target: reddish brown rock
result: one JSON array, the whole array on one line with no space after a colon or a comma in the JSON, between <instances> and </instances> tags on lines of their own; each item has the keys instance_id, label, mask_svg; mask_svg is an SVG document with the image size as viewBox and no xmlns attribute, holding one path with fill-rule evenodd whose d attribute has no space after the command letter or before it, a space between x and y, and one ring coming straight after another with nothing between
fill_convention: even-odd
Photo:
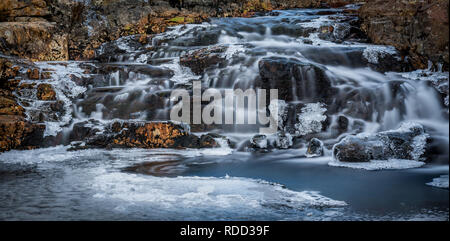
<instances>
[{"instance_id":1,"label":"reddish brown rock","mask_svg":"<svg viewBox=\"0 0 450 241\"><path fill-rule=\"evenodd\" d=\"M415 68L426 68L429 60L435 64L440 63L444 63L444 69L448 71L449 63L449 22L448 18L449 0L443 0L405 1L379 0L369 1L360 9L359 15L362 21L361 27L372 41L377 44L382 44L395 46L399 51L405 55L409 55Z\"/></svg>"},{"instance_id":2,"label":"reddish brown rock","mask_svg":"<svg viewBox=\"0 0 450 241\"><path fill-rule=\"evenodd\" d=\"M7 151L13 149L29 149L33 148L38 147L43 138L43 133L45 129L45 125L33 124L25 121L23 117L14 115L0 115L0 152Z\"/></svg>"},{"instance_id":3,"label":"reddish brown rock","mask_svg":"<svg viewBox=\"0 0 450 241\"><path fill-rule=\"evenodd\" d=\"M24 116L24 108L17 104L15 100L12 98L8 98L4 96L0 96L0 115L15 115Z\"/></svg>"},{"instance_id":4,"label":"reddish brown rock","mask_svg":"<svg viewBox=\"0 0 450 241\"><path fill-rule=\"evenodd\" d=\"M0 22L0 51L8 55L13 55L30 59L34 61L45 61L68 60L67 38L67 34L60 32L57 27L56 24L47 22Z\"/></svg>"},{"instance_id":5,"label":"reddish brown rock","mask_svg":"<svg viewBox=\"0 0 450 241\"><path fill-rule=\"evenodd\" d=\"M27 72L28 78L34 80L36 80L40 78L40 76L39 69L28 69Z\"/></svg>"},{"instance_id":6,"label":"reddish brown rock","mask_svg":"<svg viewBox=\"0 0 450 241\"><path fill-rule=\"evenodd\" d=\"M184 148L188 148L211 147L209 146L200 146L200 141L198 137L189 133L184 126L170 122L115 122L109 125L109 126L105 132L89 139L85 141L88 147L121 148Z\"/></svg>"},{"instance_id":7,"label":"reddish brown rock","mask_svg":"<svg viewBox=\"0 0 450 241\"><path fill-rule=\"evenodd\" d=\"M45 0L26 0L28 1L20 0L2 0L0 3L0 21L16 21L25 19L29 20L33 20L40 17L42 18L46 17L51 14L47 7L47 4Z\"/></svg>"},{"instance_id":8,"label":"reddish brown rock","mask_svg":"<svg viewBox=\"0 0 450 241\"><path fill-rule=\"evenodd\" d=\"M42 83L44 84L39 84L37 88L37 98L40 100L46 100L44 101L52 100L56 100L56 93L53 88L50 84Z\"/></svg>"}]
</instances>

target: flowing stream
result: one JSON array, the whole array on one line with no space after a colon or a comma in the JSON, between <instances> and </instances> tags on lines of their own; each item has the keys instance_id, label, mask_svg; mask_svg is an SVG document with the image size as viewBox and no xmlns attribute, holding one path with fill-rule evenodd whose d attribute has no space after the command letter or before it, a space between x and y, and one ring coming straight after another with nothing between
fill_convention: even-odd
<instances>
[{"instance_id":1,"label":"flowing stream","mask_svg":"<svg viewBox=\"0 0 450 241\"><path fill-rule=\"evenodd\" d=\"M48 83L53 85L65 110L57 114L42 114L49 106L49 102L31 100L34 93L17 93L31 120L47 123L46 136L53 136L60 132L67 139L74 123L85 122L100 129L112 120L168 120L170 111L174 104L169 98L171 90L178 88L192 89L192 81L199 80L204 88L231 89L248 89L261 85L261 61L295 63L302 86L294 79L276 85L287 107L301 109L300 122L284 123L291 133L312 134L324 143L324 156L307 158L307 141L300 141L288 149L276 149L266 152L250 151L248 141L259 131L252 125L225 125L208 129L192 126L193 134L215 132L227 137L234 145L223 142L220 148L176 150L170 149L94 149L70 151L64 145L27 151L10 151L0 155L0 220L11 220L256 220L448 220L448 152L449 138L448 97L441 96L435 87L440 80L448 78L448 72L442 72L439 68L411 71L394 47L368 44L355 27L356 17L343 14L341 9L303 9L277 11L251 18L237 18L213 19L207 23L176 26L164 33L154 36L149 43L141 44L132 36L104 44L98 51L99 61L83 62L38 62L41 69L54 72ZM410 122L421 124L431 139L428 160L394 160L342 165L333 161L332 146L348 134L369 134L398 129L400 124ZM180 57L201 50L217 57L218 61L198 71L180 64ZM327 118L327 125L314 126L315 119ZM280 68L278 79L292 71ZM276 143L278 137L273 136L268 139ZM438 187L446 182L447 189Z\"/></svg>"}]
</instances>

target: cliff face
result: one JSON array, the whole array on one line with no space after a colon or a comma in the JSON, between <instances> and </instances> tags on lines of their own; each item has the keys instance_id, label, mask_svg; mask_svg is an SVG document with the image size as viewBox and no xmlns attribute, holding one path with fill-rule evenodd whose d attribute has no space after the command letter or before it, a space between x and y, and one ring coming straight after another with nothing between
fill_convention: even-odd
<instances>
[{"instance_id":1,"label":"cliff face","mask_svg":"<svg viewBox=\"0 0 450 241\"><path fill-rule=\"evenodd\" d=\"M449 69L449 22L448 18L449 0L433 0L411 1L389 0L377 0L375 1L368 1L360 10L359 15L362 21L361 26L373 43L390 45L394 46L404 54L410 57L415 68L426 68L429 60L435 64L442 63L445 70Z\"/></svg>"},{"instance_id":2,"label":"cliff face","mask_svg":"<svg viewBox=\"0 0 450 241\"><path fill-rule=\"evenodd\" d=\"M137 0L133 1L121 0L93 0L89 1L71 0L6 0L0 2L0 52L9 55L14 55L35 60L74 60L89 59L94 57L94 50L99 47L102 43L114 40L122 36L137 34L151 34L163 32L170 26L186 23L197 23L205 21L210 17L250 16L255 12L275 9L298 8L314 8L328 6L335 7L358 1L352 0L227 0L222 1L212 0L168 0L164 1L150 0Z\"/></svg>"}]
</instances>

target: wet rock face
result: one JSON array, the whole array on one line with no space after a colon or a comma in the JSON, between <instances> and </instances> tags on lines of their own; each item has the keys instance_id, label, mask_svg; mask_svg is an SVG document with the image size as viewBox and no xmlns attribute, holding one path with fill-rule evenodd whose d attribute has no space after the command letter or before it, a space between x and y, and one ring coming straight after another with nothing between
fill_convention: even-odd
<instances>
[{"instance_id":1,"label":"wet rock face","mask_svg":"<svg viewBox=\"0 0 450 241\"><path fill-rule=\"evenodd\" d=\"M208 48L192 51L180 57L180 64L183 66L189 67L194 74L200 75L204 73L205 69L209 67L217 64L225 60L219 53L223 53L226 49L226 47L218 47Z\"/></svg>"},{"instance_id":2,"label":"wet rock face","mask_svg":"<svg viewBox=\"0 0 450 241\"><path fill-rule=\"evenodd\" d=\"M347 136L333 147L333 155L338 161L345 162L367 162L371 160L405 159L412 160L419 160L425 152L426 145L428 136L421 125L417 124L405 123L397 130L381 132L372 135L364 134Z\"/></svg>"},{"instance_id":3,"label":"wet rock face","mask_svg":"<svg viewBox=\"0 0 450 241\"><path fill-rule=\"evenodd\" d=\"M0 57L0 152L15 149L27 149L37 147L41 145L43 138L43 133L45 129L44 125L30 123L30 122L24 119L25 115L25 109L17 103L16 96L12 93L19 88L20 78L27 78L26 70L35 68L33 64L26 61L13 58L6 58Z\"/></svg>"},{"instance_id":4,"label":"wet rock face","mask_svg":"<svg viewBox=\"0 0 450 241\"><path fill-rule=\"evenodd\" d=\"M449 2L445 0L401 1L375 0L377 1L368 1L360 10L359 15L362 21L361 27L375 44L382 44L395 46L402 53L411 57L411 61L415 68L427 68L428 59L435 64L440 63L444 63L444 69L448 71L449 65L449 51L448 47L449 39L449 25L448 16Z\"/></svg>"},{"instance_id":5,"label":"wet rock face","mask_svg":"<svg viewBox=\"0 0 450 241\"><path fill-rule=\"evenodd\" d=\"M313 64L300 62L299 60L277 57L263 58L259 63L259 69L260 79L257 79L256 86L266 89L278 89L279 93L278 94L283 100L288 101L294 100L296 96L302 99L306 99L314 101L323 101L327 99L332 98L334 91L329 80L325 74L325 70L318 66Z\"/></svg>"},{"instance_id":6,"label":"wet rock face","mask_svg":"<svg viewBox=\"0 0 450 241\"><path fill-rule=\"evenodd\" d=\"M26 121L23 117L15 115L0 115L0 152L7 151L13 149L28 149L37 147L41 144L45 127L44 125L32 124Z\"/></svg>"}]
</instances>

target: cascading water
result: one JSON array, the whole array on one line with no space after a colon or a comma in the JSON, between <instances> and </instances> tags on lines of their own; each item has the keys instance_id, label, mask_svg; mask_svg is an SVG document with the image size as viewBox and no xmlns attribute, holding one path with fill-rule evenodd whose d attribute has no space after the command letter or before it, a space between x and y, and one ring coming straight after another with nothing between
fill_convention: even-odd
<instances>
[{"instance_id":1,"label":"cascading water","mask_svg":"<svg viewBox=\"0 0 450 241\"><path fill-rule=\"evenodd\" d=\"M71 191L56 182L69 179L80 184L76 191L91 197L79 204L81 219L102 201L103 206L115 210L117 216L97 214L100 219L113 217L137 219L192 219L190 211L203 213L197 219L246 219L241 214L260 219L385 219L448 218L448 196L435 192L427 197L418 197L413 191L426 189L425 181L439 174L448 174L448 168L435 163L448 163L449 126L448 111L448 97L442 97L433 84L437 79L446 78L448 87L448 72L425 70L410 71L406 62L393 47L369 45L353 23L357 17L342 14L342 10L306 10L278 11L252 18L213 19L208 23L177 26L164 33L153 36L149 44L141 44L132 36L104 44L97 52L98 62L40 63L41 69L53 69L53 85L68 111L55 119L43 118L47 125L46 135L53 136L63 131L68 136L75 123L86 122L86 126L95 126L100 130L112 120L168 120L170 111L175 103L169 100L171 91L178 88L192 90L192 81L201 81L203 88L229 89L276 88L287 112L283 113L282 140L279 135L268 136L268 142L278 147L268 153L250 152L250 139L257 134L257 129L244 125L191 126L194 133L216 132L230 139L235 145L234 151L223 140L220 149L162 151L126 150L112 151L90 150L67 152L61 147L1 155L0 160L11 159L14 166L25 155L35 155L38 163L52 159L36 170L46 172L60 162L69 167L64 177L52 177L47 185L64 193ZM376 174L352 173L350 169L332 169L341 171L334 177L328 177L330 167L326 165L332 158L332 146L348 135L357 134L369 135L395 129L405 122L420 123L431 138L431 167L423 167L423 172L406 170L380 174L385 185L390 181L412 190L407 195L420 208L416 211L396 205L401 196L394 191L379 187ZM377 214L380 203L375 201L366 205L356 193L367 187L372 188L374 195L389 196L391 214ZM325 146L324 156L314 159L306 158L307 142L314 137L320 139ZM203 54L204 62L185 63L184 56ZM354 186L348 183L354 177L367 176L367 183ZM401 160L386 168L401 169L415 166ZM339 200L351 200L347 203L333 200L312 192L303 190L317 190ZM342 186L337 191L315 176ZM287 184L288 190L258 179ZM33 205L23 213L24 217L32 217ZM36 102L27 109L28 113L41 106ZM437 203L436 207L425 204L430 199ZM182 209L200 204L206 208ZM0 184L2 190L15 181ZM148 209L157 210L153 216L148 216ZM353 194L343 193L345 188L353 190ZM150 174L155 176L139 176L136 172ZM413 176L411 184L406 181L406 176ZM69 197L60 197L59 202L64 202ZM227 174L246 178L229 178ZM326 207L330 209L323 211L315 207ZM4 211L1 218L10 217ZM36 166L28 167L34 173ZM423 183L420 188L412 184ZM43 218L53 217L51 212ZM74 170L70 165L80 165ZM180 185L189 187L183 191ZM277 209L284 204L287 208ZM366 213L360 210L373 210ZM204 178L191 176L209 176Z\"/></svg>"}]
</instances>

